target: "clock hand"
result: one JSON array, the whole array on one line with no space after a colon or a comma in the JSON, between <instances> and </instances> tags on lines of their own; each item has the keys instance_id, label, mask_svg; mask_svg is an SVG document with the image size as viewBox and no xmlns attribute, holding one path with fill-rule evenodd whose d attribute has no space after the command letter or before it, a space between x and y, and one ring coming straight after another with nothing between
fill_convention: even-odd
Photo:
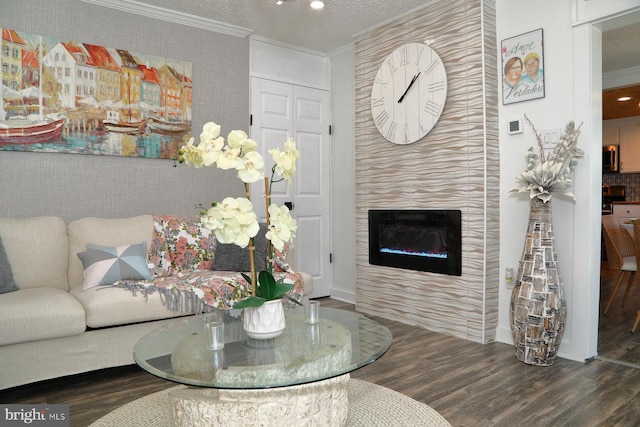
<instances>
[{"instance_id":1,"label":"clock hand","mask_svg":"<svg viewBox=\"0 0 640 427\"><path fill-rule=\"evenodd\" d=\"M401 103L405 97L407 93L417 79L421 73L420 71L419 73L414 76L411 81L409 85L406 89L402 96L399 98L398 103Z\"/></svg>"}]
</instances>

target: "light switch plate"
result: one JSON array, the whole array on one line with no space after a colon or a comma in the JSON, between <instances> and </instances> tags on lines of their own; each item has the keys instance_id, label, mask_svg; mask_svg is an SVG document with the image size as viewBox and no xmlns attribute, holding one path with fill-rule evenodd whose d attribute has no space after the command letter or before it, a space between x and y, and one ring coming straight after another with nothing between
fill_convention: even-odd
<instances>
[{"instance_id":1,"label":"light switch plate","mask_svg":"<svg viewBox=\"0 0 640 427\"><path fill-rule=\"evenodd\" d=\"M549 129L541 130L540 133L542 144L544 149L553 149L557 145L560 140L561 133L561 129Z\"/></svg>"}]
</instances>

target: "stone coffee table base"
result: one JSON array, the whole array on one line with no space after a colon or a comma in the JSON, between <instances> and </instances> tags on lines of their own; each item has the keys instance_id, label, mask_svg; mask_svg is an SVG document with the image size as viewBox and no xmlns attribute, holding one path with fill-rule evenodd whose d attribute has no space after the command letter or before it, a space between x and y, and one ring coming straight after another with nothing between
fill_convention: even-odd
<instances>
[{"instance_id":1,"label":"stone coffee table base","mask_svg":"<svg viewBox=\"0 0 640 427\"><path fill-rule=\"evenodd\" d=\"M350 375L346 374L335 378L301 385L264 389L225 389L191 388L174 390L169 393L175 427L208 426L241 427L252 425L281 427L285 426L318 425L345 426L348 414L348 388Z\"/></svg>"}]
</instances>

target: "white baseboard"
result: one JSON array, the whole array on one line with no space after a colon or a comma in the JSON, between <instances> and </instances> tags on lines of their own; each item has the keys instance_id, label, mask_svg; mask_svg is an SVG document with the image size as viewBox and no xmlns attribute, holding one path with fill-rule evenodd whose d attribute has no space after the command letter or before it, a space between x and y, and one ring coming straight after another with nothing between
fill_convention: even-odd
<instances>
[{"instance_id":1,"label":"white baseboard","mask_svg":"<svg viewBox=\"0 0 640 427\"><path fill-rule=\"evenodd\" d=\"M330 297L347 303L354 304L356 300L356 296L354 292L349 292L338 289L332 288Z\"/></svg>"}]
</instances>

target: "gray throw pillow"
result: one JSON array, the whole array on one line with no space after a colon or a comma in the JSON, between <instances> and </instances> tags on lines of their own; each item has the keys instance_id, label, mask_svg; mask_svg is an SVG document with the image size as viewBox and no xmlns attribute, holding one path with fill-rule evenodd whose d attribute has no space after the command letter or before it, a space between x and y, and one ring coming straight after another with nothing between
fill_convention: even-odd
<instances>
[{"instance_id":1,"label":"gray throw pillow","mask_svg":"<svg viewBox=\"0 0 640 427\"><path fill-rule=\"evenodd\" d=\"M241 248L234 244L221 244L219 242L216 246L212 271L219 271L250 272L250 262L249 247ZM268 241L265 236L267 231L267 227L265 223L260 223L260 230L254 238L256 267L259 270L266 268L267 262L267 255L266 250Z\"/></svg>"},{"instance_id":2,"label":"gray throw pillow","mask_svg":"<svg viewBox=\"0 0 640 427\"><path fill-rule=\"evenodd\" d=\"M12 270L10 265L2 243L2 239L0 237L0 294L5 293L11 292L19 290L18 286L15 282L13 278Z\"/></svg>"},{"instance_id":3,"label":"gray throw pillow","mask_svg":"<svg viewBox=\"0 0 640 427\"><path fill-rule=\"evenodd\" d=\"M77 254L83 263L84 271L83 291L101 285L108 285L121 280L151 280L153 277L148 268L147 259L147 245L145 241L141 243L114 247L92 244L86 244L87 251L83 252Z\"/></svg>"}]
</instances>

